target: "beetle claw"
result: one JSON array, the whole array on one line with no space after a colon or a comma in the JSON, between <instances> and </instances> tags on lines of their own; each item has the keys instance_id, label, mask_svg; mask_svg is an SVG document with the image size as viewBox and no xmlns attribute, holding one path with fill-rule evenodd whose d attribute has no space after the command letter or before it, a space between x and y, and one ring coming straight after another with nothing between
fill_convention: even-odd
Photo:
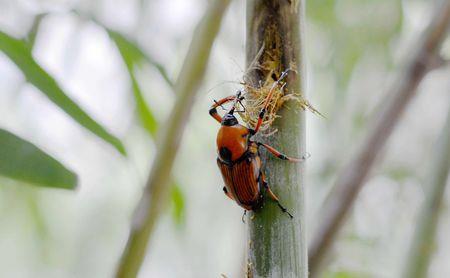
<instances>
[{"instance_id":1,"label":"beetle claw","mask_svg":"<svg viewBox=\"0 0 450 278\"><path fill-rule=\"evenodd\" d=\"M291 219L293 219L293 215L287 211L287 209L283 207L279 202L278 205L282 211L282 212L287 214Z\"/></svg>"},{"instance_id":2,"label":"beetle claw","mask_svg":"<svg viewBox=\"0 0 450 278\"><path fill-rule=\"evenodd\" d=\"M244 210L244 212L242 216L242 221L245 225L246 221L245 223L245 218L247 211L248 210Z\"/></svg>"}]
</instances>

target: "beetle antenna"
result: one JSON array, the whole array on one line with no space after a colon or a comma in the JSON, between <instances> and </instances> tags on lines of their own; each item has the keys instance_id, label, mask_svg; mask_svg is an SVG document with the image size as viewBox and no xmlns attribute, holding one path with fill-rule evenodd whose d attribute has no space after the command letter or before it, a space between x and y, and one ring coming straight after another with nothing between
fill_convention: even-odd
<instances>
[{"instance_id":1,"label":"beetle antenna","mask_svg":"<svg viewBox=\"0 0 450 278\"><path fill-rule=\"evenodd\" d=\"M216 104L222 108L222 110L226 111L226 110L223 106L223 105L218 102L219 101L213 100L215 104Z\"/></svg>"}]
</instances>

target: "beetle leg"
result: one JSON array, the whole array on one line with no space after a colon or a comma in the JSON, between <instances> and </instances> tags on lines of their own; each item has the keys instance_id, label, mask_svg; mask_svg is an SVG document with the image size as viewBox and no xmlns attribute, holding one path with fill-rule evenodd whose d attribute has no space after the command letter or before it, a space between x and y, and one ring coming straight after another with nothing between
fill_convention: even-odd
<instances>
[{"instance_id":1,"label":"beetle leg","mask_svg":"<svg viewBox=\"0 0 450 278\"><path fill-rule=\"evenodd\" d=\"M258 145L261 146L265 147L267 150L278 158L283 160L287 160L291 162L300 162L305 160L309 157L308 156L304 156L301 158L292 158L285 155L280 152L274 148L269 145L263 143L257 142Z\"/></svg>"},{"instance_id":2,"label":"beetle leg","mask_svg":"<svg viewBox=\"0 0 450 278\"><path fill-rule=\"evenodd\" d=\"M291 219L293 218L292 214L288 212L286 208L280 204L278 197L272 192L265 178L265 174L262 172L261 171L260 175L263 185L267 191L268 194L271 199L274 200L282 211L283 213L287 213L288 215Z\"/></svg>"},{"instance_id":3,"label":"beetle leg","mask_svg":"<svg viewBox=\"0 0 450 278\"><path fill-rule=\"evenodd\" d=\"M214 119L220 123L221 123L222 119L222 118L217 112L217 107L222 105L235 99L237 97L233 95L234 96L229 96L218 101L214 101L214 103L211 107L209 111L209 113Z\"/></svg>"},{"instance_id":4,"label":"beetle leg","mask_svg":"<svg viewBox=\"0 0 450 278\"><path fill-rule=\"evenodd\" d=\"M273 94L274 89L278 83L276 82L275 82L269 92L266 99L265 103L258 116L258 120L256 125L253 131L253 133L257 133L259 130L262 124L264 117Z\"/></svg>"},{"instance_id":5,"label":"beetle leg","mask_svg":"<svg viewBox=\"0 0 450 278\"><path fill-rule=\"evenodd\" d=\"M224 185L223 190L227 197L228 196L231 200L235 200L234 199L230 192L229 193L225 186Z\"/></svg>"},{"instance_id":6,"label":"beetle leg","mask_svg":"<svg viewBox=\"0 0 450 278\"><path fill-rule=\"evenodd\" d=\"M282 72L282 73L278 80L277 80L273 83L271 88L267 96L263 107L260 112L258 116L258 120L255 128L254 129L254 133L258 132L261 126L266 112L268 107L274 91L276 87L280 84L281 80L285 78L286 77L288 72L292 70L288 69L286 71ZM283 86L282 89L284 86L283 84Z\"/></svg>"}]
</instances>

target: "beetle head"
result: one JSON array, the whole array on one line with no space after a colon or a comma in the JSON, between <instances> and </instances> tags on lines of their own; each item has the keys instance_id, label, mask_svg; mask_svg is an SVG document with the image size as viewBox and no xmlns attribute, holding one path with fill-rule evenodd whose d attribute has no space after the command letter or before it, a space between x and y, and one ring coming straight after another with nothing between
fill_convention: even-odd
<instances>
[{"instance_id":1,"label":"beetle head","mask_svg":"<svg viewBox=\"0 0 450 278\"><path fill-rule=\"evenodd\" d=\"M233 126L239 123L238 122L238 121L234 115L233 115L235 111L237 104L241 102L244 98L241 91L238 91L237 93L232 107L227 114L225 114L222 120L222 123L220 124L227 126Z\"/></svg>"},{"instance_id":2,"label":"beetle head","mask_svg":"<svg viewBox=\"0 0 450 278\"><path fill-rule=\"evenodd\" d=\"M232 113L235 111L230 111L229 113L225 114L222 120L221 124L224 126L233 126L238 124L238 121L234 115Z\"/></svg>"}]
</instances>

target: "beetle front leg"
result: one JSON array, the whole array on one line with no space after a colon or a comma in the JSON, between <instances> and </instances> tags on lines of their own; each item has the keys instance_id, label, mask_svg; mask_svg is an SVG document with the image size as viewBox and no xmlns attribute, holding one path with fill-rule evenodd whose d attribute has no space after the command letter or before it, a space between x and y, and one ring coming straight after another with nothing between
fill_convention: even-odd
<instances>
[{"instance_id":1,"label":"beetle front leg","mask_svg":"<svg viewBox=\"0 0 450 278\"><path fill-rule=\"evenodd\" d=\"M286 208L280 204L278 197L272 192L265 178L265 174L262 172L260 174L261 181L269 196L272 200L274 200L282 211L283 213L287 213L288 215L291 219L293 218L292 214L288 212Z\"/></svg>"},{"instance_id":2,"label":"beetle front leg","mask_svg":"<svg viewBox=\"0 0 450 278\"><path fill-rule=\"evenodd\" d=\"M237 97L235 96L229 96L227 97L222 99L218 101L214 101L214 103L211 107L209 111L209 113L214 119L220 123L221 123L222 119L222 118L217 112L217 107L222 105L228 102L232 101Z\"/></svg>"},{"instance_id":3,"label":"beetle front leg","mask_svg":"<svg viewBox=\"0 0 450 278\"><path fill-rule=\"evenodd\" d=\"M289 157L283 154L274 148L269 145L263 143L257 142L258 146L262 146L264 147L271 153L278 158L283 160L287 160L291 162L300 162L306 160L307 157L305 156L299 159L300 158L295 158Z\"/></svg>"},{"instance_id":4,"label":"beetle front leg","mask_svg":"<svg viewBox=\"0 0 450 278\"><path fill-rule=\"evenodd\" d=\"M260 112L258 116L258 120L253 133L257 133L259 130L262 124L263 120L271 99L274 91L275 91L275 89L280 83L287 75L290 70L291 72L291 69L287 69L286 71L282 72L282 73L278 80L277 80L273 83L271 88L268 94L263 107ZM283 88L284 87L280 88L283 89Z\"/></svg>"},{"instance_id":5,"label":"beetle front leg","mask_svg":"<svg viewBox=\"0 0 450 278\"><path fill-rule=\"evenodd\" d=\"M261 126L266 112L273 94L275 88L278 83L278 81L274 83L267 96L265 103L258 116L258 120L256 125L253 131L253 134L257 133L259 130Z\"/></svg>"}]
</instances>

